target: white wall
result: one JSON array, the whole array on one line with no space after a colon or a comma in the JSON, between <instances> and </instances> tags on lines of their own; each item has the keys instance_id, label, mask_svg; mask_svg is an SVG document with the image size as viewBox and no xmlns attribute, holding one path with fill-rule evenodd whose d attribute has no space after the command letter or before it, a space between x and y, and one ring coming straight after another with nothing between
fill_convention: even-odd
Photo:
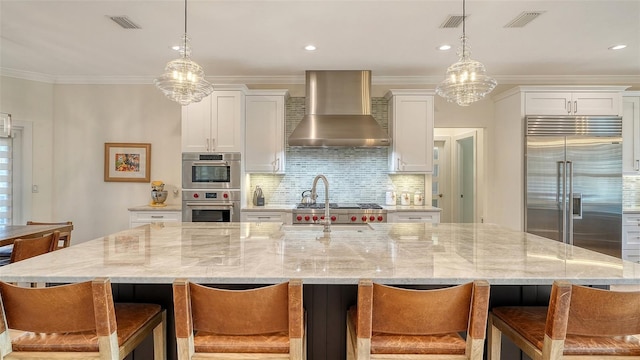
<instances>
[{"instance_id":1,"label":"white wall","mask_svg":"<svg viewBox=\"0 0 640 360\"><path fill-rule=\"evenodd\" d=\"M53 131L53 100L54 88L52 84L6 77L0 77L0 111L13 114L11 118L15 121L31 123L33 127L33 160L32 169L33 184L37 184L39 188L38 193L29 193L32 184L25 184L27 191L25 195L26 207L31 210L25 214L35 220L52 221L52 203L53 189L52 185L53 173L53 139L51 135Z\"/></svg>"},{"instance_id":2,"label":"white wall","mask_svg":"<svg viewBox=\"0 0 640 360\"><path fill-rule=\"evenodd\" d=\"M59 220L71 220L75 224L72 239L75 244L128 228L128 207L144 205L150 202L150 183L104 182L104 142L151 143L151 180L163 180L170 191L172 186L180 189L181 173L180 127L181 115L179 105L168 100L153 85L54 85L53 124L53 205L52 218ZM179 196L175 197L170 193L167 203L180 203ZM35 182L51 181L51 179L37 179L33 178Z\"/></svg>"}]
</instances>

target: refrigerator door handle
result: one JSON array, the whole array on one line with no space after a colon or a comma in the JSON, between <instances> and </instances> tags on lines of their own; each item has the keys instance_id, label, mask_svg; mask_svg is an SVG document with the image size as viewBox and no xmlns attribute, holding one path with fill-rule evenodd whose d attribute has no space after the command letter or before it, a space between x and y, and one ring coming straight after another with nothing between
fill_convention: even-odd
<instances>
[{"instance_id":1,"label":"refrigerator door handle","mask_svg":"<svg viewBox=\"0 0 640 360\"><path fill-rule=\"evenodd\" d=\"M556 194L556 203L560 205L560 191L561 183L562 167L564 163L563 161L557 161L557 175Z\"/></svg>"},{"instance_id":2,"label":"refrigerator door handle","mask_svg":"<svg viewBox=\"0 0 640 360\"><path fill-rule=\"evenodd\" d=\"M573 222L574 218L573 213L574 209L573 192L573 166L572 161L566 161L567 170L568 174L569 190L568 194L567 201L569 205L569 210L565 213L564 217L568 222L568 232L566 238L568 244L573 245Z\"/></svg>"},{"instance_id":3,"label":"refrigerator door handle","mask_svg":"<svg viewBox=\"0 0 640 360\"><path fill-rule=\"evenodd\" d=\"M561 205L562 229L562 243L568 243L567 232L567 185L567 161L561 161L563 165L562 170L562 182Z\"/></svg>"}]
</instances>

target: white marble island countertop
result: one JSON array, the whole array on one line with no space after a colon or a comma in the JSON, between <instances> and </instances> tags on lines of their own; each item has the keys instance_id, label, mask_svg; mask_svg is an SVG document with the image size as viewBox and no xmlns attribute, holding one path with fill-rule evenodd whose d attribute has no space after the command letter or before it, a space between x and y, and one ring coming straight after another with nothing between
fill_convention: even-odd
<instances>
[{"instance_id":1,"label":"white marble island countertop","mask_svg":"<svg viewBox=\"0 0 640 360\"><path fill-rule=\"evenodd\" d=\"M484 278L493 284L518 285L547 285L560 278L583 284L640 284L640 265L525 233L512 231L492 224L433 224L417 223L407 224L335 225L333 231L326 236L319 227L284 225L276 223L166 223L147 225L124 231L0 268L0 280L16 282L76 282L103 276L115 283L171 283L175 278L184 277L200 283L275 283L297 277L310 284L356 284L360 278L371 278L386 284L456 284Z\"/></svg>"}]
</instances>

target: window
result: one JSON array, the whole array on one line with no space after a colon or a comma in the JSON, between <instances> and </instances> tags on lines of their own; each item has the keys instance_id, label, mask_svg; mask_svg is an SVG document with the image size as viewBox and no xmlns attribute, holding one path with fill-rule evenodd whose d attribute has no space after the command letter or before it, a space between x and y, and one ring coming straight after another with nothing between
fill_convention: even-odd
<instances>
[{"instance_id":1,"label":"window","mask_svg":"<svg viewBox=\"0 0 640 360\"><path fill-rule=\"evenodd\" d=\"M6 129L10 129L11 137L0 137L0 225L24 224L30 216L30 209L27 205L31 203L31 191L32 143L32 123L23 121L13 121L11 127L7 127L3 117L0 122L0 133Z\"/></svg>"},{"instance_id":2,"label":"window","mask_svg":"<svg viewBox=\"0 0 640 360\"><path fill-rule=\"evenodd\" d=\"M12 166L14 162L13 157L13 138L0 138L0 224L5 225L13 224L13 182L14 184Z\"/></svg>"}]
</instances>

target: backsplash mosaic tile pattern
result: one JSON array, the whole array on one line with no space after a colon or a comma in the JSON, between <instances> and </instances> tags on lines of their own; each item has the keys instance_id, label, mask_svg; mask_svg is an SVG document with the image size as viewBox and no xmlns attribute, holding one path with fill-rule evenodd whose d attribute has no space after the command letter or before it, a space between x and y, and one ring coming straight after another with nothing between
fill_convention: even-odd
<instances>
[{"instance_id":1,"label":"backsplash mosaic tile pattern","mask_svg":"<svg viewBox=\"0 0 640 360\"><path fill-rule=\"evenodd\" d=\"M624 175L623 178L623 209L635 209L640 207L640 176Z\"/></svg>"},{"instance_id":2,"label":"backsplash mosaic tile pattern","mask_svg":"<svg viewBox=\"0 0 640 360\"><path fill-rule=\"evenodd\" d=\"M254 189L257 184L261 186L267 204L294 204L300 201L302 191L311 189L315 175L322 174L329 180L329 193L331 202L351 203L356 202L372 202L384 204L386 189L393 185L398 193L404 189L413 192L417 190L424 191L425 175L388 175L388 148L291 148L287 146L286 155L286 175L251 174L249 178L250 189ZM305 98L301 97L288 98L286 105L286 134L287 138L305 114ZM372 98L372 115L386 131L388 124L388 104L385 98ZM323 182L318 181L318 202L324 202L325 192Z\"/></svg>"}]
</instances>

